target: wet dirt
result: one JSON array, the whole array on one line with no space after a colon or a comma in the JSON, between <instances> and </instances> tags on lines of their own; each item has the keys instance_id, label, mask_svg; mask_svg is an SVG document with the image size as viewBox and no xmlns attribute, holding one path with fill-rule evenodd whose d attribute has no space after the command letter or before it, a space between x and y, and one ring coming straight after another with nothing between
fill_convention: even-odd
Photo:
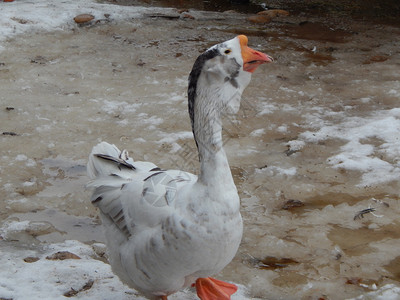
<instances>
[{"instance_id":1,"label":"wet dirt","mask_svg":"<svg viewBox=\"0 0 400 300\"><path fill-rule=\"evenodd\" d=\"M242 212L245 224L244 238L236 258L221 274L225 279L247 285L251 296L266 299L341 299L358 296L365 291L356 284L346 284L346 279L355 277L374 281L381 285L399 281L398 250L400 246L398 215L400 211L398 181L391 180L374 184L362 184L364 172L334 167L330 162L331 157L341 152L347 141L336 137L306 143L297 149L293 141L300 141L305 132L315 132L322 127L342 124L349 118L369 118L379 111L398 107L400 52L399 47L400 27L350 19L333 22L317 15L297 14L276 20L266 26L249 23L245 14L230 13L213 15L209 13L193 19L151 17L79 27L69 30L28 35L8 40L5 49L0 54L0 74L1 182L0 221L3 225L14 220L50 223L53 227L52 232L35 237L42 243L74 238L84 242L103 241L96 211L89 201L90 193L83 188L87 180L85 166L90 149L102 139L128 150L135 160L149 160L164 168L178 168L194 172L198 169L196 146L191 138L186 98L187 78L196 56L209 46L240 33L248 34L251 46L274 57L276 63L259 67L243 97L242 107L237 117L226 122L225 148L242 201ZM284 257L297 262L287 267L267 270L248 264L249 257L267 257ZM378 138L362 139L362 144L377 148L385 146L385 141ZM357 212L371 206L376 208L375 215L367 214L361 219L353 220ZM286 210L281 207L291 198L305 205ZM386 161L396 167L398 162L389 155ZM22 243L27 242L22 235L17 235Z\"/></svg>"}]
</instances>

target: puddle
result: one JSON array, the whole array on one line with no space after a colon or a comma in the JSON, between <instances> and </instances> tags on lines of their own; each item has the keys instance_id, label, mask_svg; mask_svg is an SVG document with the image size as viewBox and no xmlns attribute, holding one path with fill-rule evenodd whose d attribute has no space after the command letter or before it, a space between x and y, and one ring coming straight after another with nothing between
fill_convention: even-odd
<instances>
[{"instance_id":1,"label":"puddle","mask_svg":"<svg viewBox=\"0 0 400 300\"><path fill-rule=\"evenodd\" d=\"M322 23L305 21L297 25L293 26L289 26L284 29L286 35L292 36L298 39L302 39L315 41L337 43L344 43L348 41L352 34L349 32L342 29L337 29L333 28L328 25Z\"/></svg>"},{"instance_id":2,"label":"puddle","mask_svg":"<svg viewBox=\"0 0 400 300\"><path fill-rule=\"evenodd\" d=\"M255 13L263 9L261 5L252 2L240 1L241 0L231 1L219 0L209 1L203 0L205 1L187 0L183 1L179 0L148 0L142 1L136 0L102 0L102 2L121 5L134 6L147 6L168 7L172 7L180 9L194 9L206 11L215 11L222 12L230 10L234 10L243 13Z\"/></svg>"},{"instance_id":3,"label":"puddle","mask_svg":"<svg viewBox=\"0 0 400 300\"><path fill-rule=\"evenodd\" d=\"M393 280L399 281L400 283L400 256L395 257L390 263L384 266L392 275Z\"/></svg>"},{"instance_id":4,"label":"puddle","mask_svg":"<svg viewBox=\"0 0 400 300\"><path fill-rule=\"evenodd\" d=\"M394 223L396 224L383 226L376 230L367 228L353 229L344 228L339 226L335 226L329 231L328 236L329 239L336 244L339 245L346 255L353 256L357 256L376 251L376 249L370 246L371 243L380 241L384 239L400 239L400 227L398 223Z\"/></svg>"},{"instance_id":5,"label":"puddle","mask_svg":"<svg viewBox=\"0 0 400 300\"><path fill-rule=\"evenodd\" d=\"M290 266L290 265L294 265L300 263L295 260L290 258L280 258L269 256L265 257L261 259L253 258L248 262L254 267L264 270L270 270L286 268Z\"/></svg>"},{"instance_id":6,"label":"puddle","mask_svg":"<svg viewBox=\"0 0 400 300\"><path fill-rule=\"evenodd\" d=\"M41 242L52 243L56 243L68 240L77 240L85 243L98 242L105 242L103 232L98 220L92 219L94 218L73 216L62 212L50 209L46 210L20 214L12 214L9 218L11 219L16 218L21 222L27 221L34 222L45 222L51 224L54 228L48 233L45 232L34 237Z\"/></svg>"}]
</instances>

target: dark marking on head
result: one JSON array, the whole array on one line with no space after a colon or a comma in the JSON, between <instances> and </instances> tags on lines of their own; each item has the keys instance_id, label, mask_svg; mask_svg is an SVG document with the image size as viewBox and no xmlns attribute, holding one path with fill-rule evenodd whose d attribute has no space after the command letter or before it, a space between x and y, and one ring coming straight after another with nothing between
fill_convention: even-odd
<instances>
[{"instance_id":1,"label":"dark marking on head","mask_svg":"<svg viewBox=\"0 0 400 300\"><path fill-rule=\"evenodd\" d=\"M228 70L229 75L230 73L230 78L229 82L234 88L238 88L239 86L237 80L236 82L236 78L239 76L239 72L241 67L239 63L237 62L235 58L231 58L230 61L230 66Z\"/></svg>"},{"instance_id":2,"label":"dark marking on head","mask_svg":"<svg viewBox=\"0 0 400 300\"><path fill-rule=\"evenodd\" d=\"M237 79L232 78L229 82L234 88L238 88L238 84L236 80Z\"/></svg>"},{"instance_id":3,"label":"dark marking on head","mask_svg":"<svg viewBox=\"0 0 400 300\"><path fill-rule=\"evenodd\" d=\"M148 190L147 186L146 188L143 189L142 193L142 197L146 197L145 196Z\"/></svg>"},{"instance_id":4,"label":"dark marking on head","mask_svg":"<svg viewBox=\"0 0 400 300\"><path fill-rule=\"evenodd\" d=\"M197 58L194 64L191 72L188 79L189 83L188 84L188 103L189 117L190 115L192 129L197 146L198 146L196 138L194 131L194 111L195 101L197 90L197 84L202 70L206 62L207 61L221 54L217 48L214 48L206 51Z\"/></svg>"}]
</instances>

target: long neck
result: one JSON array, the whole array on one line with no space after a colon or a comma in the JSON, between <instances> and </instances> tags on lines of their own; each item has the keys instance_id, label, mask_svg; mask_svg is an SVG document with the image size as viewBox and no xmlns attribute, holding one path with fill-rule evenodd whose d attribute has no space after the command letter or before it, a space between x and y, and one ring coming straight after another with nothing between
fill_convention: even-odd
<instances>
[{"instance_id":1,"label":"long neck","mask_svg":"<svg viewBox=\"0 0 400 300\"><path fill-rule=\"evenodd\" d=\"M211 93L200 94L196 100L194 111L193 130L198 147L200 162L200 168L199 181L204 184L210 186L214 186L215 184L222 185L226 187L230 186L234 186L233 180L226 155L223 148L221 113L221 108L215 105L219 102L212 98L217 96L210 92Z\"/></svg>"}]
</instances>

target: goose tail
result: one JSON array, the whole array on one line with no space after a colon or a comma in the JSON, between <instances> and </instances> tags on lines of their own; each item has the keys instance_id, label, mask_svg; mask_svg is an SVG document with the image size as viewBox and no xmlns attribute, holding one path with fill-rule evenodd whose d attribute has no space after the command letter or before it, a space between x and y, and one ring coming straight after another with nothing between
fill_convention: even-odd
<instances>
[{"instance_id":1,"label":"goose tail","mask_svg":"<svg viewBox=\"0 0 400 300\"><path fill-rule=\"evenodd\" d=\"M120 151L115 145L104 142L102 142L95 146L94 146L89 156L89 160L87 166L87 174L91 180L102 177L107 176L118 175L122 172L127 169L131 171L136 169L133 164L133 159L128 156L128 152L126 150Z\"/></svg>"}]
</instances>

